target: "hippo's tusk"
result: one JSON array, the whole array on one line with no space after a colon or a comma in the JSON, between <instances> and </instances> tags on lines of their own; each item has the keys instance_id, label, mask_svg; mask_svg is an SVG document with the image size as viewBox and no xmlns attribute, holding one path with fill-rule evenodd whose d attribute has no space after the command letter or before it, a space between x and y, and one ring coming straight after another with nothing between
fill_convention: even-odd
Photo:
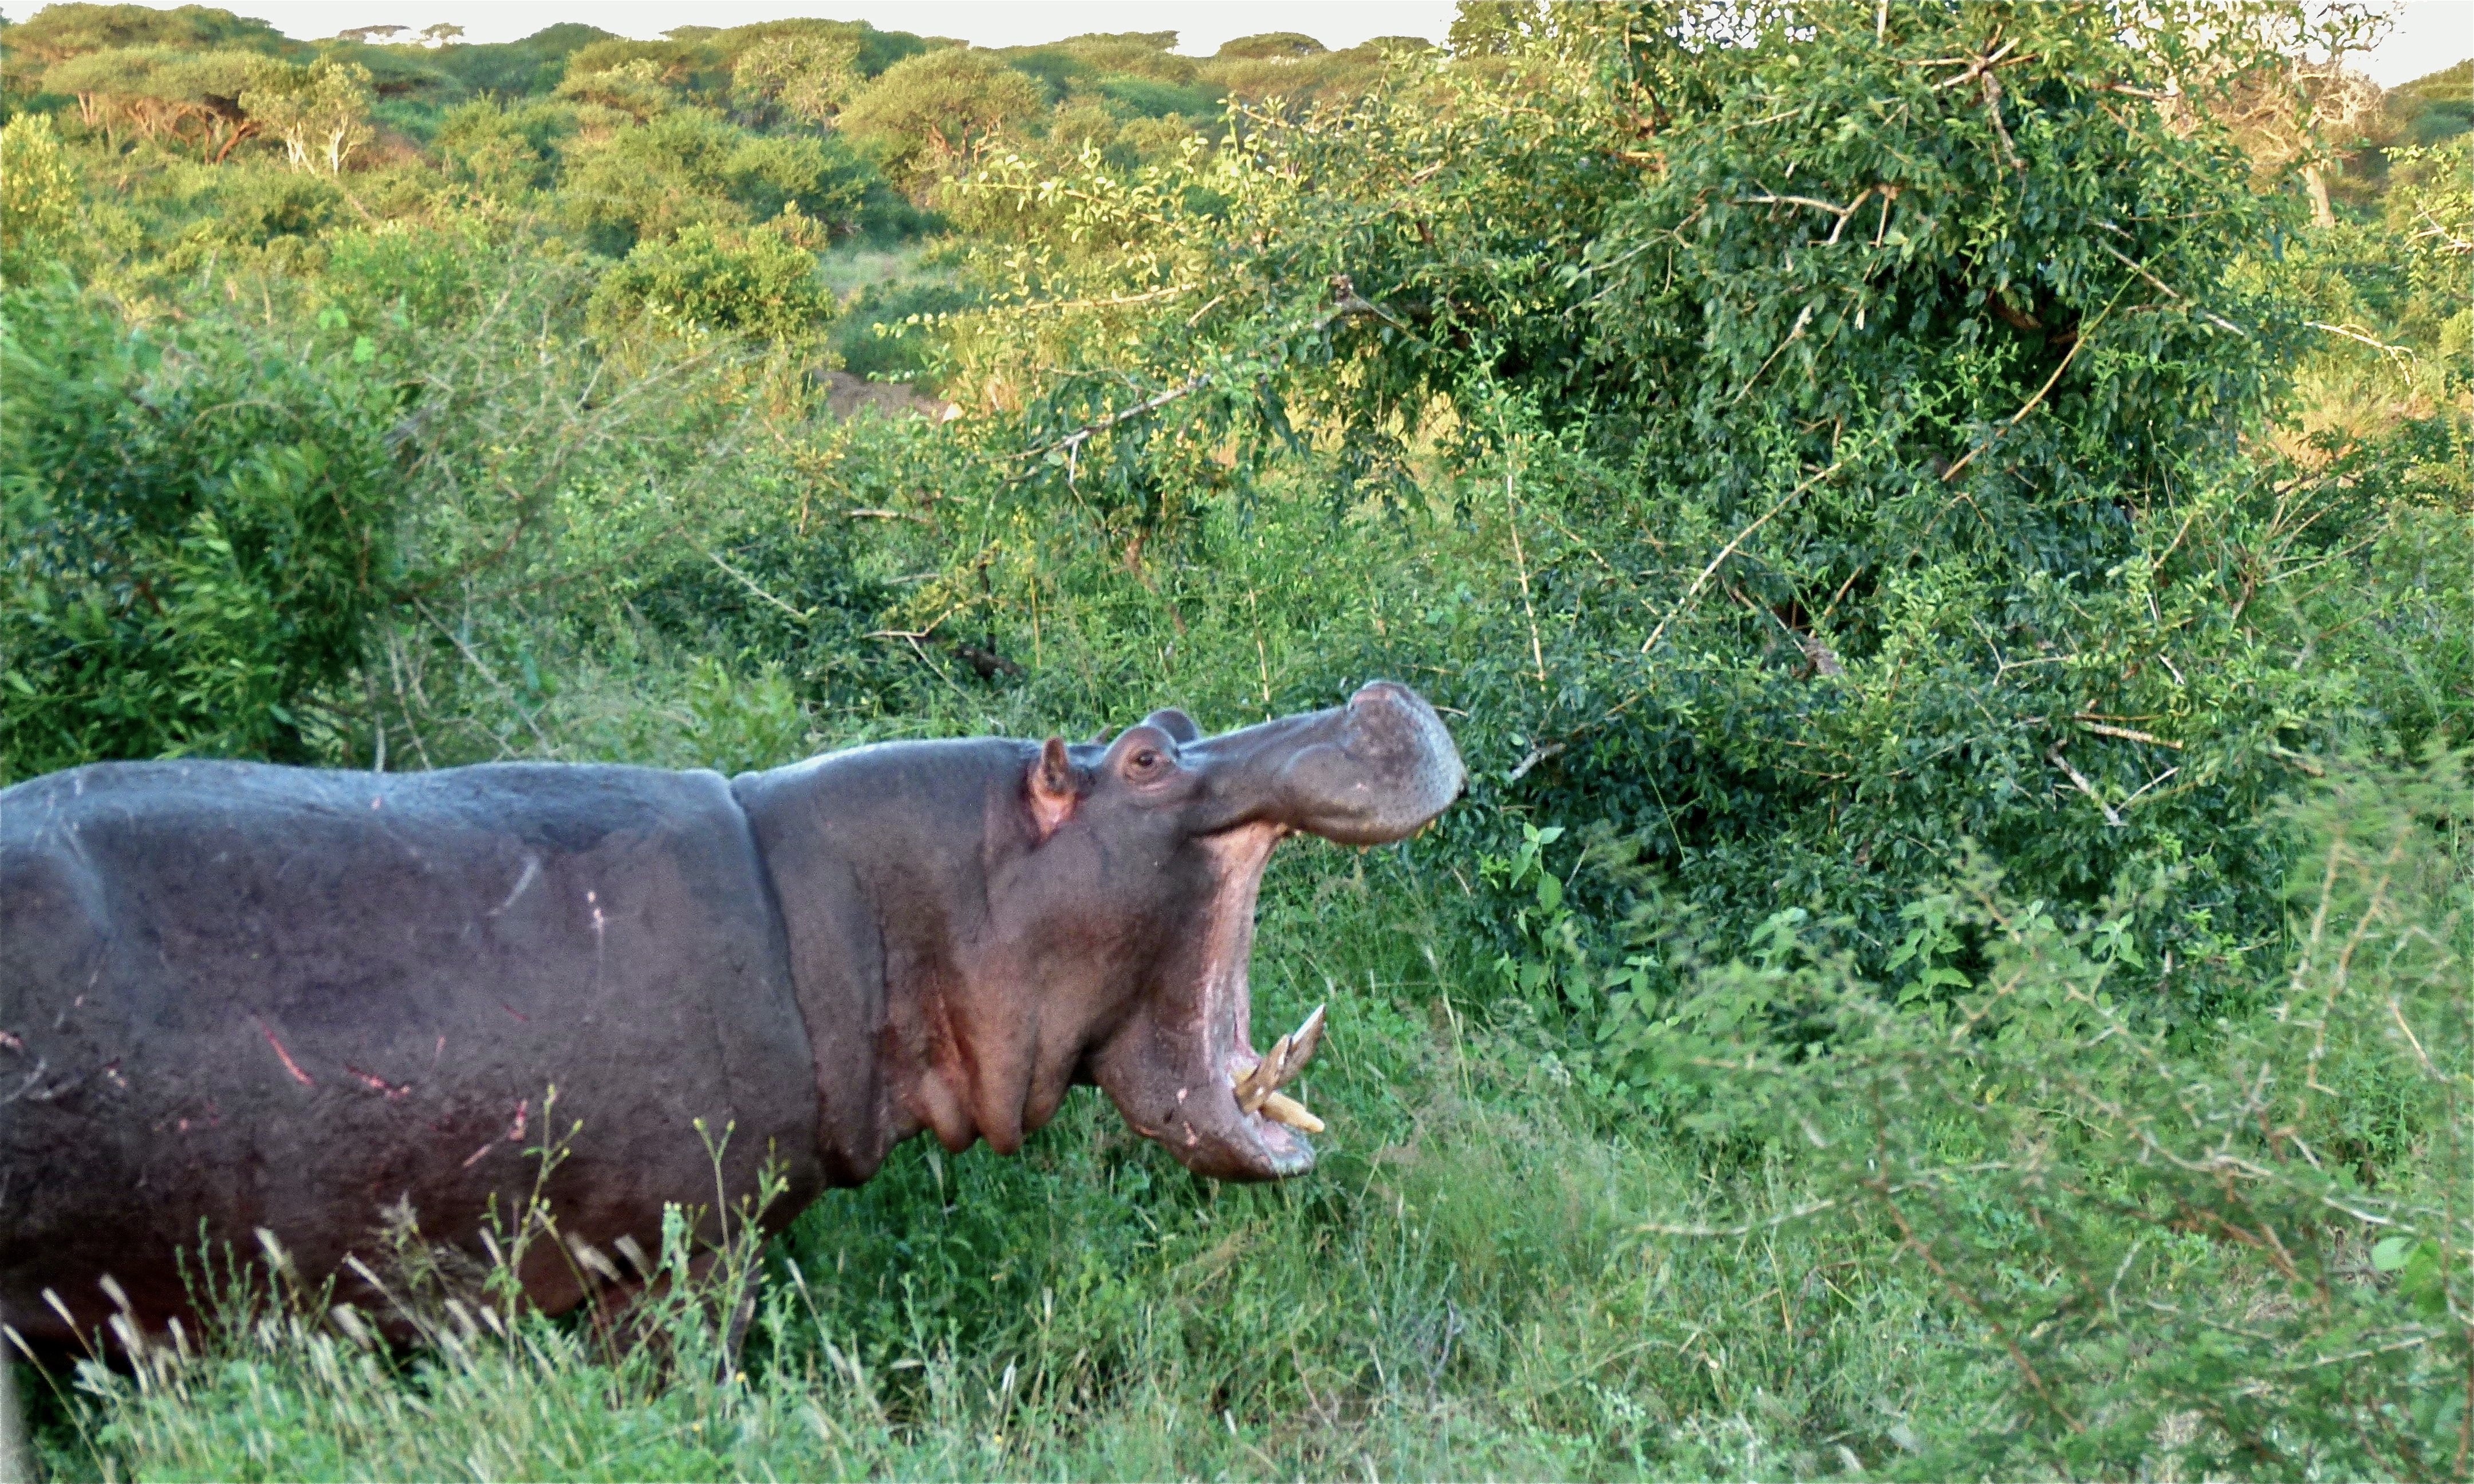
<instances>
[{"instance_id":1,"label":"hippo's tusk","mask_svg":"<svg viewBox=\"0 0 2474 1484\"><path fill-rule=\"evenodd\" d=\"M1325 1124L1294 1099L1277 1092L1266 1094L1260 1111L1264 1116L1273 1121L1308 1134L1319 1134L1324 1132Z\"/></svg>"},{"instance_id":2,"label":"hippo's tusk","mask_svg":"<svg viewBox=\"0 0 2474 1484\"><path fill-rule=\"evenodd\" d=\"M1257 1113L1264 1098L1278 1088L1284 1079L1283 1069L1289 1058L1293 1039L1285 1036L1242 1077L1232 1080L1232 1089L1241 1108L1248 1113Z\"/></svg>"},{"instance_id":3,"label":"hippo's tusk","mask_svg":"<svg viewBox=\"0 0 2474 1484\"><path fill-rule=\"evenodd\" d=\"M1288 1067L1294 1050L1294 1037L1284 1035L1275 1043L1257 1070L1260 1091L1266 1093L1274 1090L1288 1080Z\"/></svg>"},{"instance_id":4,"label":"hippo's tusk","mask_svg":"<svg viewBox=\"0 0 2474 1484\"><path fill-rule=\"evenodd\" d=\"M1284 1086L1295 1079L1317 1050L1323 1032L1325 1021L1324 1005L1318 1005L1295 1032L1282 1040L1289 1048L1276 1086Z\"/></svg>"},{"instance_id":5,"label":"hippo's tusk","mask_svg":"<svg viewBox=\"0 0 2474 1484\"><path fill-rule=\"evenodd\" d=\"M1325 1006L1318 1005L1296 1031L1282 1037L1266 1055L1240 1076L1231 1079L1231 1090L1241 1110L1249 1114L1258 1113L1279 1123L1310 1133L1321 1133L1324 1125L1297 1101L1278 1092L1300 1072L1319 1047L1325 1024Z\"/></svg>"}]
</instances>

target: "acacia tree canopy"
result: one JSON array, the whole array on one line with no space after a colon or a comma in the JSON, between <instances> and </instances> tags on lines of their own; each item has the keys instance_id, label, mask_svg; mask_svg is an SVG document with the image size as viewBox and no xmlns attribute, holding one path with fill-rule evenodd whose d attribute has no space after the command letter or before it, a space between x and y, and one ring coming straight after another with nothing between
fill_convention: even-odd
<instances>
[{"instance_id":1,"label":"acacia tree canopy","mask_svg":"<svg viewBox=\"0 0 2474 1484\"><path fill-rule=\"evenodd\" d=\"M841 113L840 128L879 150L888 177L915 191L924 187L938 172L1006 128L1034 116L1045 105L1038 85L1028 77L981 53L953 46L899 61L866 88Z\"/></svg>"}]
</instances>

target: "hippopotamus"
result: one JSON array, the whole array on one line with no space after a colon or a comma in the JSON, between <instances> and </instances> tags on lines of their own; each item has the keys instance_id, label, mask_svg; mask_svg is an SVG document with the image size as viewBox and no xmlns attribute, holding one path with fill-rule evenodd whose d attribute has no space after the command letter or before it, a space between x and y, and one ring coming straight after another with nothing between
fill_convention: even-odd
<instances>
[{"instance_id":1,"label":"hippopotamus","mask_svg":"<svg viewBox=\"0 0 2474 1484\"><path fill-rule=\"evenodd\" d=\"M307 1281L368 1300L381 1227L410 1215L424 1243L480 1253L511 1211L546 1211L569 1250L536 1242L518 1271L529 1302L554 1313L654 1276L572 1255L658 1252L665 1208L745 1211L760 1186L780 1191L756 1216L772 1233L826 1188L863 1183L911 1135L1010 1153L1055 1114L1071 1085L1097 1084L1134 1131L1201 1177L1264 1182L1309 1170L1318 1120L1283 1089L1315 1049L1322 1012L1265 1052L1254 1049L1248 981L1258 883L1277 841L1298 831L1363 847L1419 831L1463 791L1466 771L1435 709L1408 686L1376 681L1338 706L1205 737L1184 712L1163 708L1107 741L927 740L869 745L739 777L618 765L510 761L400 775L199 760L92 763L0 790L0 1318L31 1339L61 1342L112 1321L158 1328L188 1312L200 1242L255 1262L262 1243Z\"/></svg>"}]
</instances>

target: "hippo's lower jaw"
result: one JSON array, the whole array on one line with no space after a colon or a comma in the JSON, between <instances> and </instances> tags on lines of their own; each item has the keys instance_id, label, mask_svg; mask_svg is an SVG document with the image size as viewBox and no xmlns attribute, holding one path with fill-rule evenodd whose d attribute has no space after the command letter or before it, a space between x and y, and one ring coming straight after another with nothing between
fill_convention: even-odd
<instances>
[{"instance_id":1,"label":"hippo's lower jaw","mask_svg":"<svg viewBox=\"0 0 2474 1484\"><path fill-rule=\"evenodd\" d=\"M1283 824L1254 823L1228 830L1208 842L1220 879L1199 939L1190 948L1192 997L1165 1016L1141 1015L1118 1031L1092 1058L1091 1071L1137 1133L1156 1141L1195 1173L1225 1180L1267 1181L1305 1173L1315 1164L1315 1151L1301 1135L1322 1130L1322 1122L1282 1090L1306 1064L1320 1042L1324 1019L1320 1007L1266 1055L1253 1049L1249 975L1260 879L1273 848L1293 830Z\"/></svg>"}]
</instances>

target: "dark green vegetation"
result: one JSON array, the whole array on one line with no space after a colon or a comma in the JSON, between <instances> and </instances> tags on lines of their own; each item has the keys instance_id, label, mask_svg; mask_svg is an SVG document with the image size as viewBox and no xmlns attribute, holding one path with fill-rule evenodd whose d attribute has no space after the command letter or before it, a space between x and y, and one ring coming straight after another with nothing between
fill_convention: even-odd
<instances>
[{"instance_id":1,"label":"dark green vegetation","mask_svg":"<svg viewBox=\"0 0 2474 1484\"><path fill-rule=\"evenodd\" d=\"M1335 1034L1307 1096L1333 1127L1316 1175L1272 1190L1199 1186L1082 1097L1016 1161L917 1150L660 1310L668 1347L619 1352L585 1327L451 1307L406 1253L403 1300L434 1343L373 1352L313 1304L271 1306L136 1369L34 1378L44 1465L66 1476L1525 1474L2464 1476L2474 1450L2474 192L2462 66L2386 97L2304 57L2357 18L2282 5L1466 7L1445 49L1256 36L1197 60L1139 34L996 53L823 21L627 41L569 26L507 47L296 43L219 12L59 6L8 32L0 779L99 757L194 752L400 768L519 754L747 768L876 736L1095 730L1175 701L1216 727L1323 703L1382 673L1452 706L1474 793L1424 840L1361 856L1308 847L1273 867L1254 977L1268 1024L1329 998ZM923 380L958 417L835 417L834 371ZM746 1352L724 1355L739 1283L757 1300Z\"/></svg>"}]
</instances>

